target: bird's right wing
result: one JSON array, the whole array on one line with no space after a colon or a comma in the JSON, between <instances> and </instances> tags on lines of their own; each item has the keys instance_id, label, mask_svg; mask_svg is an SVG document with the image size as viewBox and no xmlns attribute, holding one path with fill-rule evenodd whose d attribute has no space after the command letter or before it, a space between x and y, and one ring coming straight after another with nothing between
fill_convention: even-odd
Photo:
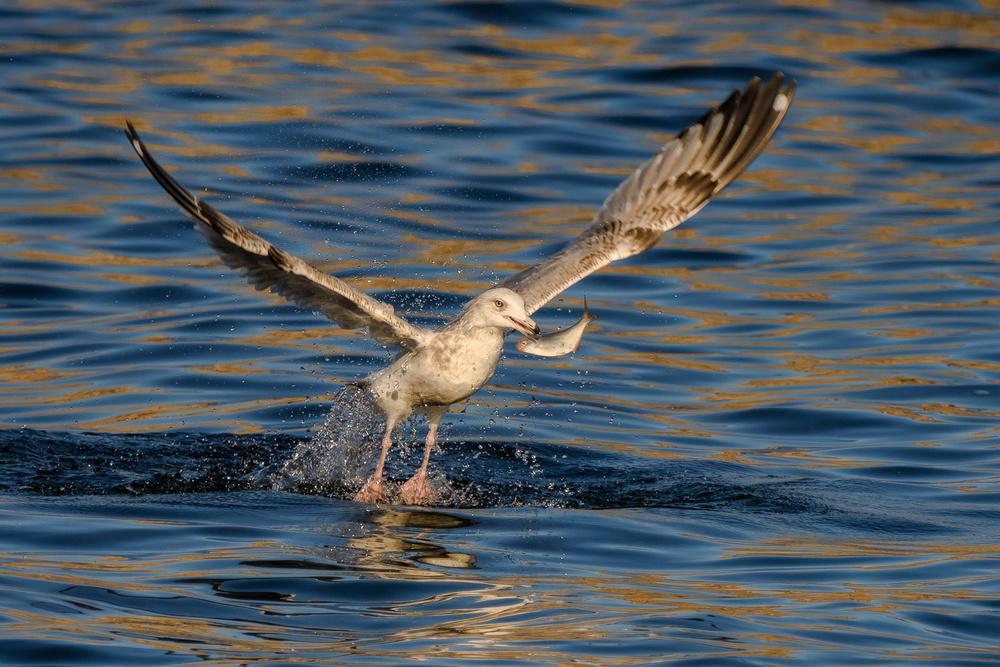
<instances>
[{"instance_id":1,"label":"bird's right wing","mask_svg":"<svg viewBox=\"0 0 1000 667\"><path fill-rule=\"evenodd\" d=\"M608 197L588 228L572 240L559 252L503 280L498 286L514 290L524 299L527 313L531 314L569 286L614 261L635 255L656 245L664 232L677 226L700 210L710 199L738 176L763 149L784 117L795 89L794 81L782 86L783 76L778 74L762 87L756 78L742 91L735 91L723 102L662 147L656 155L643 164Z\"/></svg>"},{"instance_id":2,"label":"bird's right wing","mask_svg":"<svg viewBox=\"0 0 1000 667\"><path fill-rule=\"evenodd\" d=\"M412 324L395 314L392 306L367 295L339 279L316 269L304 261L279 249L235 222L186 189L159 165L146 148L131 123L127 121L126 135L145 166L170 197L191 217L198 222L197 226L211 246L228 266L238 270L259 290L269 289L303 308L322 311L327 317L346 329L368 328L370 334L378 343L411 349L423 341L429 331Z\"/></svg>"}]
</instances>

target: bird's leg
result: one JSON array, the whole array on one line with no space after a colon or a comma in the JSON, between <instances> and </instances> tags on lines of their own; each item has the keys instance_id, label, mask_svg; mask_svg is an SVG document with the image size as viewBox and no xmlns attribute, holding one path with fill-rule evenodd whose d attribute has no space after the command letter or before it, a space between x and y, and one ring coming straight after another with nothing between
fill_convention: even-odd
<instances>
[{"instance_id":1,"label":"bird's leg","mask_svg":"<svg viewBox=\"0 0 1000 667\"><path fill-rule=\"evenodd\" d=\"M355 496L355 500L359 502L375 503L388 501L383 490L383 471L388 452L392 444L391 435L393 426L389 424L383 437L381 454L375 470L372 476Z\"/></svg>"},{"instance_id":2,"label":"bird's leg","mask_svg":"<svg viewBox=\"0 0 1000 667\"><path fill-rule=\"evenodd\" d=\"M399 491L399 495L404 504L413 505L422 505L431 501L434 495L427 481L427 470L431 452L435 444L438 425L441 416L437 416L436 420L432 415L429 425L428 435L426 439L422 464L414 476L409 479Z\"/></svg>"}]
</instances>

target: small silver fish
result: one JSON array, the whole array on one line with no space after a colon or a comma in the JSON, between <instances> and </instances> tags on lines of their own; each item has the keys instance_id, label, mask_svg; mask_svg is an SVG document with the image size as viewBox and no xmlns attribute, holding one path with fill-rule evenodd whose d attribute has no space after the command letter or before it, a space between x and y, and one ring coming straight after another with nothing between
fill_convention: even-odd
<instances>
[{"instance_id":1,"label":"small silver fish","mask_svg":"<svg viewBox=\"0 0 1000 667\"><path fill-rule=\"evenodd\" d=\"M545 334L539 334L527 336L516 343L517 349L525 353L543 357L558 357L577 351L584 331L588 324L597 319L596 315L590 314L587 308L586 298L584 300L584 309L582 318L569 328Z\"/></svg>"}]
</instances>

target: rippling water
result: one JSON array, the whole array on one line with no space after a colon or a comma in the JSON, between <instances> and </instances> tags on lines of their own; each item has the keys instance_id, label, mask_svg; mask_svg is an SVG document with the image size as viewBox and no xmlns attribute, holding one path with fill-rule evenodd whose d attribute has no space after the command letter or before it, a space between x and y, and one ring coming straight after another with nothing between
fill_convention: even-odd
<instances>
[{"instance_id":1,"label":"rippling water","mask_svg":"<svg viewBox=\"0 0 1000 667\"><path fill-rule=\"evenodd\" d=\"M15 3L0 10L0 193L0 660L4 665L349 664L643 664L700 665L993 664L997 656L1000 465L1000 232L1000 5L982 2L578 3L230 3ZM142 168L121 132L129 117L168 169L231 216L431 325L456 311L469 296L557 249L586 225L603 198L660 144L751 77L780 71L799 81L795 103L770 147L741 180L651 251L593 275L536 314L547 330L577 320L585 295L597 320L574 357L539 361L510 348L492 384L447 416L433 470L446 492L438 509L376 508L351 502L358 464L318 438L343 385L386 363L389 355L372 342L247 286L220 262ZM346 417L362 455L376 429L361 409ZM405 480L419 453L404 446L390 461L390 477Z\"/></svg>"}]
</instances>

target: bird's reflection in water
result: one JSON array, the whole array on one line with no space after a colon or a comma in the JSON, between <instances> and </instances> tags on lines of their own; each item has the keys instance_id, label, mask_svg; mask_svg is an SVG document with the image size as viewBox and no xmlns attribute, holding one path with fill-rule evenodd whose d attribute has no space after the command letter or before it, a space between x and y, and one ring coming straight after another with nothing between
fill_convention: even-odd
<instances>
[{"instance_id":1,"label":"bird's reflection in water","mask_svg":"<svg viewBox=\"0 0 1000 667\"><path fill-rule=\"evenodd\" d=\"M395 554L394 558L403 553L404 561L443 568L462 569L476 568L476 558L473 554L451 551L429 538L437 531L471 527L475 522L470 519L440 512L425 510L388 509L371 511L373 531L367 535L354 538L350 541L352 547L369 551L376 558Z\"/></svg>"},{"instance_id":2,"label":"bird's reflection in water","mask_svg":"<svg viewBox=\"0 0 1000 667\"><path fill-rule=\"evenodd\" d=\"M434 538L443 531L468 528L476 524L468 518L431 510L419 509L366 507L345 521L343 516L334 524L314 526L313 531L336 538L334 542L314 549L317 558L338 563L353 570L363 570L371 576L391 578L431 578L448 576L436 568L457 569L476 569L476 558L473 554L449 550ZM304 567L311 568L314 561L310 560Z\"/></svg>"}]
</instances>

